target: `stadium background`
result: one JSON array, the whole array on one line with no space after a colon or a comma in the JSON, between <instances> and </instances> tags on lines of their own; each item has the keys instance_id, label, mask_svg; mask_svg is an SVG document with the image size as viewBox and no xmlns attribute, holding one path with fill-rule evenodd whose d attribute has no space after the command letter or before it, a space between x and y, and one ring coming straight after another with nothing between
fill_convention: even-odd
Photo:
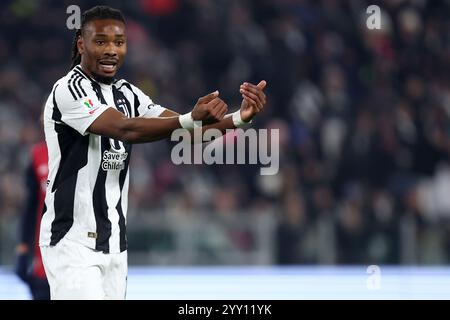
<instances>
[{"instance_id":1,"label":"stadium background","mask_svg":"<svg viewBox=\"0 0 450 320\"><path fill-rule=\"evenodd\" d=\"M321 265L447 265L450 259L450 138L450 36L450 1L314 1L286 0L272 1L140 0L136 1L107 1L108 5L121 9L127 20L129 54L120 75L138 86L156 102L180 112L187 112L201 95L217 89L233 111L240 105L239 84L244 81L267 80L268 105L253 123L256 128L278 128L280 132L280 172L273 176L260 176L258 165L173 165L170 159L171 143L166 141L136 146L132 158L128 221L129 261L131 266ZM13 266L19 216L24 206L23 178L31 145L43 137L38 121L42 106L54 82L68 71L74 32L66 27L66 7L76 3L84 10L99 3L95 1L54 1L8 0L0 4L0 209L0 266ZM366 7L371 4L380 5L382 13L382 30L368 30Z\"/></svg>"}]
</instances>

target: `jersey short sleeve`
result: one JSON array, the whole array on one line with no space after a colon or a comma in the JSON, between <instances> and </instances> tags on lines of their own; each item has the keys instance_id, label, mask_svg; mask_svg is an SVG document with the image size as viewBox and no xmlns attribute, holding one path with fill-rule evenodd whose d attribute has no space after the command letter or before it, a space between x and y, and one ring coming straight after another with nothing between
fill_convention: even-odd
<instances>
[{"instance_id":1,"label":"jersey short sleeve","mask_svg":"<svg viewBox=\"0 0 450 320\"><path fill-rule=\"evenodd\" d=\"M132 90L137 97L139 102L139 104L137 108L139 117L150 118L158 117L160 114L166 110L167 109L153 102L151 98L140 90L140 89L133 85L131 85Z\"/></svg>"},{"instance_id":2,"label":"jersey short sleeve","mask_svg":"<svg viewBox=\"0 0 450 320\"><path fill-rule=\"evenodd\" d=\"M61 121L63 122L77 131L82 135L86 135L89 127L109 106L101 103L98 98L90 82L85 79L81 79L81 81L62 81L55 89L55 98L56 106L61 114Z\"/></svg>"}]
</instances>

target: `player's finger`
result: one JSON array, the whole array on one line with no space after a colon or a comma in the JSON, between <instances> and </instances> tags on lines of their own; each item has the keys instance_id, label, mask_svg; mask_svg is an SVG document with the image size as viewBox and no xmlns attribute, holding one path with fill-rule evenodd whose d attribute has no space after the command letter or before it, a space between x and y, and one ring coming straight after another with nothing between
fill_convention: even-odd
<instances>
[{"instance_id":1,"label":"player's finger","mask_svg":"<svg viewBox=\"0 0 450 320\"><path fill-rule=\"evenodd\" d=\"M211 107L210 112L209 110L209 114L211 117L215 117L217 113L220 108L221 102L218 103Z\"/></svg>"},{"instance_id":2,"label":"player's finger","mask_svg":"<svg viewBox=\"0 0 450 320\"><path fill-rule=\"evenodd\" d=\"M245 95L242 95L243 99L245 99L250 105L258 110L258 112L262 110L264 107L264 105L260 102L257 100L252 99L252 98Z\"/></svg>"},{"instance_id":3,"label":"player's finger","mask_svg":"<svg viewBox=\"0 0 450 320\"><path fill-rule=\"evenodd\" d=\"M259 101L261 104L265 104L266 98L266 97L262 90L257 88L256 86L251 87L243 85L242 84L240 91L242 90L246 92L252 93L257 96Z\"/></svg>"},{"instance_id":4,"label":"player's finger","mask_svg":"<svg viewBox=\"0 0 450 320\"><path fill-rule=\"evenodd\" d=\"M244 89L239 90L241 91L239 92L244 93L248 95L253 98L253 99L258 101L262 104L265 103L265 99L266 99L265 95L259 90L254 91L250 90L244 88Z\"/></svg>"},{"instance_id":5,"label":"player's finger","mask_svg":"<svg viewBox=\"0 0 450 320\"><path fill-rule=\"evenodd\" d=\"M250 84L246 84L248 85L241 85L241 89L247 90L257 95L261 101L265 100L265 95L263 91L259 88L257 86Z\"/></svg>"},{"instance_id":6,"label":"player's finger","mask_svg":"<svg viewBox=\"0 0 450 320\"><path fill-rule=\"evenodd\" d=\"M222 106L217 115L216 116L217 121L219 121L223 120L223 119L226 114L228 109L227 106Z\"/></svg>"},{"instance_id":7,"label":"player's finger","mask_svg":"<svg viewBox=\"0 0 450 320\"><path fill-rule=\"evenodd\" d=\"M255 94L247 90L243 89L240 90L241 94L242 94L250 98L256 102L257 103L263 104L262 103L259 97Z\"/></svg>"},{"instance_id":8,"label":"player's finger","mask_svg":"<svg viewBox=\"0 0 450 320\"><path fill-rule=\"evenodd\" d=\"M246 85L250 87L252 87L262 90L266 87L267 83L265 80L260 81L257 85L247 82L244 83L244 85Z\"/></svg>"},{"instance_id":9,"label":"player's finger","mask_svg":"<svg viewBox=\"0 0 450 320\"><path fill-rule=\"evenodd\" d=\"M265 80L263 80L259 82L257 86L258 88L262 90L263 89L266 87L267 83Z\"/></svg>"},{"instance_id":10,"label":"player's finger","mask_svg":"<svg viewBox=\"0 0 450 320\"><path fill-rule=\"evenodd\" d=\"M225 106L226 108L226 104L221 99L220 102L216 105L214 107L211 111L211 116L217 118L220 113Z\"/></svg>"},{"instance_id":11,"label":"player's finger","mask_svg":"<svg viewBox=\"0 0 450 320\"><path fill-rule=\"evenodd\" d=\"M265 88L266 84L267 84L265 80L263 80L259 82L258 85L253 84L249 82L244 82L243 85L245 86L252 87L257 89L262 90Z\"/></svg>"},{"instance_id":12,"label":"player's finger","mask_svg":"<svg viewBox=\"0 0 450 320\"><path fill-rule=\"evenodd\" d=\"M218 97L219 93L219 91L217 90L204 96L199 98L198 101L200 103L207 103L211 101L217 97Z\"/></svg>"},{"instance_id":13,"label":"player's finger","mask_svg":"<svg viewBox=\"0 0 450 320\"><path fill-rule=\"evenodd\" d=\"M220 119L223 119L226 114L228 111L228 107L226 104L222 109L220 113Z\"/></svg>"},{"instance_id":14,"label":"player's finger","mask_svg":"<svg viewBox=\"0 0 450 320\"><path fill-rule=\"evenodd\" d=\"M242 98L248 102L248 103L252 105L256 105L258 103L250 97L244 94L242 94Z\"/></svg>"},{"instance_id":15,"label":"player's finger","mask_svg":"<svg viewBox=\"0 0 450 320\"><path fill-rule=\"evenodd\" d=\"M227 112L228 110L228 106L225 102L224 105L223 105L218 113L218 117L219 117L221 121Z\"/></svg>"},{"instance_id":16,"label":"player's finger","mask_svg":"<svg viewBox=\"0 0 450 320\"><path fill-rule=\"evenodd\" d=\"M258 103L258 101L256 101L249 97L248 96L242 95L243 99L247 101L250 105L252 107L256 107L259 111L261 108L261 104Z\"/></svg>"},{"instance_id":17,"label":"player's finger","mask_svg":"<svg viewBox=\"0 0 450 320\"><path fill-rule=\"evenodd\" d=\"M225 113L224 111L225 109L226 111L225 106L221 106L223 107L220 107L214 116L214 118L216 121L220 121L222 120Z\"/></svg>"},{"instance_id":18,"label":"player's finger","mask_svg":"<svg viewBox=\"0 0 450 320\"><path fill-rule=\"evenodd\" d=\"M215 98L209 102L207 104L208 108L211 108L208 110L214 110L212 109L216 108L219 103L224 102L219 98L217 97Z\"/></svg>"}]
</instances>

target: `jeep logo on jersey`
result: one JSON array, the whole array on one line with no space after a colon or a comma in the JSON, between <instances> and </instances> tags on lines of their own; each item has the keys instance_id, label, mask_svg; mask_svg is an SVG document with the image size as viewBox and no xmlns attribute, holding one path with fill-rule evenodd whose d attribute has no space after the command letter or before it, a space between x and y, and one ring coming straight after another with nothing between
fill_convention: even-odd
<instances>
[{"instance_id":1,"label":"jeep logo on jersey","mask_svg":"<svg viewBox=\"0 0 450 320\"><path fill-rule=\"evenodd\" d=\"M127 107L125 99L120 99L122 98L118 99L117 100L117 105L125 109L127 108Z\"/></svg>"},{"instance_id":2,"label":"jeep logo on jersey","mask_svg":"<svg viewBox=\"0 0 450 320\"><path fill-rule=\"evenodd\" d=\"M128 109L126 100L122 98L119 98L115 100L117 110L118 110L124 114L128 117L130 117L130 115Z\"/></svg>"}]
</instances>

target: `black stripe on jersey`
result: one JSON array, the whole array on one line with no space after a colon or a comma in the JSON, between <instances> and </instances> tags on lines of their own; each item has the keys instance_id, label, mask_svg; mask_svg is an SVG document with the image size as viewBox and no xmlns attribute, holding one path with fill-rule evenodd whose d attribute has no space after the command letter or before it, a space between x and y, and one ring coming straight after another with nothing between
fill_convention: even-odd
<instances>
[{"instance_id":1,"label":"black stripe on jersey","mask_svg":"<svg viewBox=\"0 0 450 320\"><path fill-rule=\"evenodd\" d=\"M96 230L97 236L96 241L96 245L95 249L109 254L109 239L111 235L112 225L108 217L108 207L106 199L106 183L107 171L102 169L102 165L100 165L97 176L93 192L93 205L94 213L96 224ZM101 136L101 155L104 155L105 150L109 150L110 146L109 138Z\"/></svg>"},{"instance_id":2,"label":"black stripe on jersey","mask_svg":"<svg viewBox=\"0 0 450 320\"><path fill-rule=\"evenodd\" d=\"M75 74L74 72L68 82L68 88L71 94L75 101L76 99L77 101L77 97L74 92L72 88L70 83L71 83L72 78L76 75Z\"/></svg>"},{"instance_id":3,"label":"black stripe on jersey","mask_svg":"<svg viewBox=\"0 0 450 320\"><path fill-rule=\"evenodd\" d=\"M82 73L76 68L74 69L73 70L74 74L75 73L84 79L89 80L91 79L89 77L89 79Z\"/></svg>"},{"instance_id":4,"label":"black stripe on jersey","mask_svg":"<svg viewBox=\"0 0 450 320\"><path fill-rule=\"evenodd\" d=\"M95 80L85 72L83 70L80 65L78 65L73 69L74 71L75 72L86 79L90 81L94 89L95 91L96 89L97 97L99 98L100 102L106 104L106 102L104 99L102 93L101 95L101 90L100 86L96 80Z\"/></svg>"},{"instance_id":5,"label":"black stripe on jersey","mask_svg":"<svg viewBox=\"0 0 450 320\"><path fill-rule=\"evenodd\" d=\"M52 192L54 192L63 184L65 180L72 176L77 174L79 169L83 168L87 163L87 155L89 143L89 135L83 136L74 129L64 124L55 123L55 130L57 134L61 157L59 165L52 188Z\"/></svg>"},{"instance_id":6,"label":"black stripe on jersey","mask_svg":"<svg viewBox=\"0 0 450 320\"><path fill-rule=\"evenodd\" d=\"M52 118L54 121L61 122L62 116L60 111L58 107L57 106L55 95L56 89L57 88L59 84L58 85L57 84L53 90L53 94L52 92L53 98L53 107Z\"/></svg>"},{"instance_id":7,"label":"black stripe on jersey","mask_svg":"<svg viewBox=\"0 0 450 320\"><path fill-rule=\"evenodd\" d=\"M114 86L112 88L114 101L117 109L128 117L131 117L131 107L129 101L126 99L124 94ZM122 195L120 197L116 206L116 209L119 215L120 244L120 252L127 250L126 230L125 219L122 208ZM127 152L128 156L124 163L124 167L121 172L119 176L119 181L121 195L126 176L128 172L128 167L130 159L131 153L131 144L123 143L125 148L125 152ZM124 109L124 104L119 101L121 100L126 104Z\"/></svg>"},{"instance_id":8,"label":"black stripe on jersey","mask_svg":"<svg viewBox=\"0 0 450 320\"><path fill-rule=\"evenodd\" d=\"M72 86L75 90L77 94L78 98L82 98L81 92L79 90L76 84L76 80L77 81L79 76L74 73L72 76L70 81L71 81ZM69 84L70 86L70 83Z\"/></svg>"},{"instance_id":9,"label":"black stripe on jersey","mask_svg":"<svg viewBox=\"0 0 450 320\"><path fill-rule=\"evenodd\" d=\"M80 78L78 82L78 85L82 92L83 92L84 96L88 96L87 95L81 84L81 81L84 79L90 81L92 80L86 76L82 73L76 68L72 70L74 71L73 72L79 76Z\"/></svg>"},{"instance_id":10,"label":"black stripe on jersey","mask_svg":"<svg viewBox=\"0 0 450 320\"><path fill-rule=\"evenodd\" d=\"M84 97L88 96L87 95L85 91L81 85L81 81L84 79L80 76L78 76L78 78L77 85L82 92Z\"/></svg>"},{"instance_id":11,"label":"black stripe on jersey","mask_svg":"<svg viewBox=\"0 0 450 320\"><path fill-rule=\"evenodd\" d=\"M55 129L57 136L61 157L59 165L52 188L52 192L54 192L54 205L55 217L51 227L51 238L50 245L54 245L59 242L70 229L73 224L74 204L76 184L79 169L83 168L87 164L89 141L89 135L83 136L79 134L76 130L64 124L59 123L55 123ZM54 110L58 109L56 101L54 98Z\"/></svg>"},{"instance_id":12,"label":"black stripe on jersey","mask_svg":"<svg viewBox=\"0 0 450 320\"><path fill-rule=\"evenodd\" d=\"M84 72L80 66L76 66L73 70L76 72L77 71L83 75L92 82L95 82L89 75Z\"/></svg>"},{"instance_id":13,"label":"black stripe on jersey","mask_svg":"<svg viewBox=\"0 0 450 320\"><path fill-rule=\"evenodd\" d=\"M92 81L91 84L93 89L96 94L97 97L102 104L107 104L107 103L101 91L101 88L99 84L95 82Z\"/></svg>"},{"instance_id":14,"label":"black stripe on jersey","mask_svg":"<svg viewBox=\"0 0 450 320\"><path fill-rule=\"evenodd\" d=\"M77 178L77 173L67 178L61 186L56 190L55 194L54 205L55 217L51 225L51 232L50 245L56 245L65 235L69 231L73 224L74 203L75 193Z\"/></svg>"},{"instance_id":15,"label":"black stripe on jersey","mask_svg":"<svg viewBox=\"0 0 450 320\"><path fill-rule=\"evenodd\" d=\"M120 252L127 250L127 246L126 229L125 219L122 208L122 196L120 196L119 200L116 206L116 209L119 215L119 219L120 241ZM124 144L125 148L125 152L127 152L129 157L125 160L125 164L124 168L121 172L119 178L120 191L122 195L123 188L126 177L128 173L128 168L131 155L132 144Z\"/></svg>"},{"instance_id":16,"label":"black stripe on jersey","mask_svg":"<svg viewBox=\"0 0 450 320\"><path fill-rule=\"evenodd\" d=\"M138 117L139 115L139 113L138 108L140 104L140 102L137 95L136 95L132 89L131 85L127 82L124 82L118 89L118 90L123 86L127 87L133 94L134 98L134 117Z\"/></svg>"},{"instance_id":17,"label":"black stripe on jersey","mask_svg":"<svg viewBox=\"0 0 450 320\"><path fill-rule=\"evenodd\" d=\"M81 85L81 81L86 78L81 74L75 70L74 71L71 77L68 82L68 87L74 99L77 100L81 98L86 97L87 95L85 91L82 87Z\"/></svg>"},{"instance_id":18,"label":"black stripe on jersey","mask_svg":"<svg viewBox=\"0 0 450 320\"><path fill-rule=\"evenodd\" d=\"M96 231L97 235L96 242L96 250L102 251L109 254L109 239L111 235L112 226L108 216L108 207L106 199L106 183L107 171L103 170L101 163L98 172L97 177L93 192L93 202L94 214L96 222ZM93 88L100 102L106 104L106 101L101 91L100 85L95 82L91 82ZM101 157L106 150L109 150L110 146L109 138L101 136Z\"/></svg>"}]
</instances>

